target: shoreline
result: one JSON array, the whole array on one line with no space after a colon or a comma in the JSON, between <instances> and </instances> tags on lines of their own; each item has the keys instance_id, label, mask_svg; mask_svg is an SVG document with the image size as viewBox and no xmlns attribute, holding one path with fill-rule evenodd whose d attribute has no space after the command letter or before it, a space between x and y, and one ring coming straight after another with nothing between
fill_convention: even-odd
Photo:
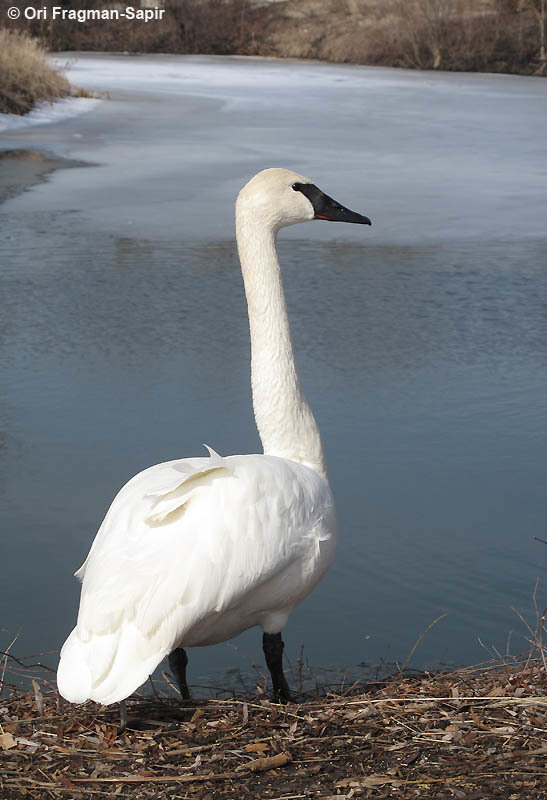
<instances>
[{"instance_id":1,"label":"shoreline","mask_svg":"<svg viewBox=\"0 0 547 800\"><path fill-rule=\"evenodd\" d=\"M0 151L0 205L11 198L44 181L51 172L64 166L62 159L55 158L40 151L27 149L9 149Z\"/></svg>"},{"instance_id":2,"label":"shoreline","mask_svg":"<svg viewBox=\"0 0 547 800\"><path fill-rule=\"evenodd\" d=\"M243 797L277 800L342 798L433 797L478 798L495 797L501 800L546 800L545 759L547 752L547 671L542 658L530 658L510 664L486 664L437 675L404 676L285 706L270 702L265 694L180 703L163 697L133 696L128 705L129 719L125 732L119 729L118 705L106 707L90 702L75 707L60 698L46 679L33 681L33 692L19 693L15 690L2 699L0 746L3 750L2 775L5 800L51 797L83 797L90 793L109 796L114 792L122 798L156 799L161 791L211 799Z\"/></svg>"},{"instance_id":3,"label":"shoreline","mask_svg":"<svg viewBox=\"0 0 547 800\"><path fill-rule=\"evenodd\" d=\"M50 154L41 150L22 148L9 148L4 150L0 149L0 206L5 202L30 189L34 186L45 182L50 174L59 169L66 169L76 166L84 166L81 162L75 161Z\"/></svg>"}]
</instances>

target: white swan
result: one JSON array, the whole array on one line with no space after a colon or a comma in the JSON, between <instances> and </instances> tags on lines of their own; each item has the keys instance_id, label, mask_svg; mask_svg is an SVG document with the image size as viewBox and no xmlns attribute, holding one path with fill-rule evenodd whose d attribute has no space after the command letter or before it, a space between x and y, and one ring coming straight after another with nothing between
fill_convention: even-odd
<instances>
[{"instance_id":1,"label":"white swan","mask_svg":"<svg viewBox=\"0 0 547 800\"><path fill-rule=\"evenodd\" d=\"M116 496L95 538L86 561L76 574L83 582L77 624L62 648L57 678L60 695L75 704L90 699L106 704L122 701L142 684L166 655L184 698L188 696L185 647L218 644L257 624L263 628L263 646L277 701L291 698L282 668L282 631L292 610L309 594L325 573L334 558L336 529L334 505L327 478L320 437L314 417L302 393L295 364L275 240L279 228L314 219L370 224L370 220L339 205L304 177L283 169L264 169L241 190L236 205L237 240L250 318L252 390L255 416L265 454L222 457L209 449L209 457L182 459L155 465L132 478Z\"/></svg>"}]
</instances>

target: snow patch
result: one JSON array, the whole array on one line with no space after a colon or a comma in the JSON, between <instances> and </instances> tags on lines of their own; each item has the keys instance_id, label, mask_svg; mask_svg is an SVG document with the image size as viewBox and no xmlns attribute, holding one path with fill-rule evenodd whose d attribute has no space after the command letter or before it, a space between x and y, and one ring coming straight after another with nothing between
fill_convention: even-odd
<instances>
[{"instance_id":1,"label":"snow patch","mask_svg":"<svg viewBox=\"0 0 547 800\"><path fill-rule=\"evenodd\" d=\"M38 104L33 110L23 116L14 114L0 114L0 131L6 131L38 125L52 124L81 114L89 111L101 102L100 98L64 98L51 103L46 102Z\"/></svg>"}]
</instances>

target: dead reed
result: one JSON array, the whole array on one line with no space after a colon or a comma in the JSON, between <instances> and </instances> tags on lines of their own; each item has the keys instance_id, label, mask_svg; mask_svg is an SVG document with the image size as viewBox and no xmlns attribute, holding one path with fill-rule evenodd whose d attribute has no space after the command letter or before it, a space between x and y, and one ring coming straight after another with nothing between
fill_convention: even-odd
<instances>
[{"instance_id":1,"label":"dead reed","mask_svg":"<svg viewBox=\"0 0 547 800\"><path fill-rule=\"evenodd\" d=\"M25 114L39 101L48 101L71 94L70 84L64 75L47 63L45 50L39 43L24 32L0 29L0 113Z\"/></svg>"}]
</instances>

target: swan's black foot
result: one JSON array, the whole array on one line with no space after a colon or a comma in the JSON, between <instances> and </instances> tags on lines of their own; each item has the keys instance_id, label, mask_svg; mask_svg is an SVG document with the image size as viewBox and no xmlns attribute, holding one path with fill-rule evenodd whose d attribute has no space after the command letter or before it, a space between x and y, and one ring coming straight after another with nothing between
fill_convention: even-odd
<instances>
[{"instance_id":1,"label":"swan's black foot","mask_svg":"<svg viewBox=\"0 0 547 800\"><path fill-rule=\"evenodd\" d=\"M268 668L272 677L273 693L273 698L274 702L284 703L292 701L291 694L289 687L283 672L282 663L284 644L281 637L281 633L273 634L263 633L263 648Z\"/></svg>"},{"instance_id":2,"label":"swan's black foot","mask_svg":"<svg viewBox=\"0 0 547 800\"><path fill-rule=\"evenodd\" d=\"M184 649L182 648L177 648L169 655L168 659L169 665L178 686L182 699L187 700L191 698L187 683L186 674L186 669L188 662L188 658Z\"/></svg>"}]
</instances>

